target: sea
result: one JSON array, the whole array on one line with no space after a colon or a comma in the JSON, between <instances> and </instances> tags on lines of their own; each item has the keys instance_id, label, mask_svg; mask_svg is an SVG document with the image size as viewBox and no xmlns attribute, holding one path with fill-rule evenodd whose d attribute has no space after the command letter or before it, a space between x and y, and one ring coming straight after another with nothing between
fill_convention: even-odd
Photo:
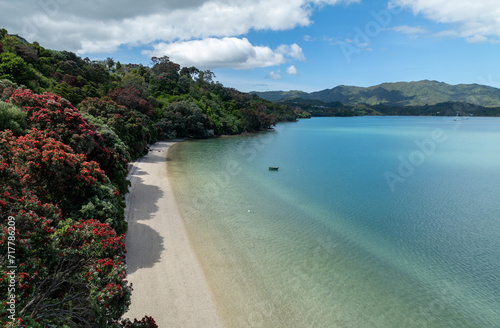
<instances>
[{"instance_id":1,"label":"sea","mask_svg":"<svg viewBox=\"0 0 500 328\"><path fill-rule=\"evenodd\" d=\"M355 328L374 327L447 327L500 328L500 119L478 117L349 117L345 118L315 118L280 124L268 132L176 143L169 151L167 161L169 177L192 244L206 276L225 327L351 327Z\"/></svg>"}]
</instances>

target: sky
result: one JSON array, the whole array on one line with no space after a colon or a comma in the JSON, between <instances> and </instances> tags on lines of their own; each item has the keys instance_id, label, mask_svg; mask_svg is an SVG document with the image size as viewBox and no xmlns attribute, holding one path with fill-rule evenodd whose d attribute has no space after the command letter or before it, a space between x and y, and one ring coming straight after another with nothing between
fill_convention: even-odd
<instances>
[{"instance_id":1,"label":"sky","mask_svg":"<svg viewBox=\"0 0 500 328\"><path fill-rule=\"evenodd\" d=\"M194 66L214 72L216 81L244 92L254 91L299 90L309 92L332 88L339 85L371 86L386 82L435 80L451 84L476 83L500 88L500 1L496 0L304 0L89 0L0 0L0 27L6 28L10 34L18 34L49 49L71 51L94 60L111 58L124 64L133 63L151 66L151 57L166 56L182 66Z\"/></svg>"}]
</instances>

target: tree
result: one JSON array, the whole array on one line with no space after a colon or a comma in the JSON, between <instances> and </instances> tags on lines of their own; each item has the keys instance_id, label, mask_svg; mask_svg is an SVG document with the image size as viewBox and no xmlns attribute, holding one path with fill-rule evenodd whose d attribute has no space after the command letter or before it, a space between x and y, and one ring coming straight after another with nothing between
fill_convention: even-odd
<instances>
[{"instance_id":1,"label":"tree","mask_svg":"<svg viewBox=\"0 0 500 328\"><path fill-rule=\"evenodd\" d=\"M16 46L15 51L16 49L16 54L22 58L28 63L33 63L37 61L39 57L38 54L37 50L28 44L20 44Z\"/></svg>"},{"instance_id":2,"label":"tree","mask_svg":"<svg viewBox=\"0 0 500 328\"><path fill-rule=\"evenodd\" d=\"M114 58L109 57L106 60L106 64L109 70L113 69L114 65L115 67L115 63L113 59Z\"/></svg>"},{"instance_id":3,"label":"tree","mask_svg":"<svg viewBox=\"0 0 500 328\"><path fill-rule=\"evenodd\" d=\"M245 131L258 131L270 129L275 124L277 119L275 115L269 114L266 113L265 108L262 104L256 104L256 106L252 108L247 108L240 111Z\"/></svg>"},{"instance_id":4,"label":"tree","mask_svg":"<svg viewBox=\"0 0 500 328\"><path fill-rule=\"evenodd\" d=\"M109 224L120 232L125 232L126 226L124 219L124 205L119 195L96 161L87 161L83 154L75 154L70 147L51 137L49 132L32 129L25 135L17 138L8 130L0 133L4 159L22 176L22 182L30 186L33 191L40 195L40 199L44 202L57 204L62 210L64 214L76 218L86 219L91 218L98 219Z\"/></svg>"},{"instance_id":5,"label":"tree","mask_svg":"<svg viewBox=\"0 0 500 328\"><path fill-rule=\"evenodd\" d=\"M200 70L193 66L189 67L183 67L180 71L180 75L183 76L189 77L190 79L194 80L196 76L200 73Z\"/></svg>"},{"instance_id":6,"label":"tree","mask_svg":"<svg viewBox=\"0 0 500 328\"><path fill-rule=\"evenodd\" d=\"M0 184L0 251L6 255L9 236L8 222L14 221L16 225L14 242L16 251L16 257L13 264L17 267L15 278L5 274L0 277L0 286L2 291L7 291L11 277L17 281L16 315L29 327L65 326L82 327L110 327L120 318L129 306L131 288L126 281L125 258L124 236L116 234L110 226L95 220L75 222L71 220L63 220L60 209L51 204L45 204L21 182L21 176L3 161L0 161L0 177L9 184ZM0 318L5 323L8 314L5 302L0 304ZM2 254L0 264L7 267L6 259Z\"/></svg>"},{"instance_id":7,"label":"tree","mask_svg":"<svg viewBox=\"0 0 500 328\"><path fill-rule=\"evenodd\" d=\"M126 172L127 166L129 159L123 152L117 152L110 146L106 145L106 141L96 128L87 122L73 105L66 100L56 95L49 93L45 93L41 95L35 95L30 90L16 89L12 90L7 87L6 90L9 90L9 99L10 103L24 108L27 113L28 128L34 128L40 130L47 130L53 132L49 135L65 144L70 146L76 154L84 154L88 160L97 162L101 169L105 171L111 180L119 189L122 194L127 193Z\"/></svg>"},{"instance_id":8,"label":"tree","mask_svg":"<svg viewBox=\"0 0 500 328\"><path fill-rule=\"evenodd\" d=\"M146 99L150 96L149 87L149 86L144 77L134 71L135 72L129 72L124 75L121 80L121 85L119 86L123 89L126 89L132 87L140 91L140 96L142 99Z\"/></svg>"},{"instance_id":9,"label":"tree","mask_svg":"<svg viewBox=\"0 0 500 328\"><path fill-rule=\"evenodd\" d=\"M56 84L54 88L53 87L52 92L71 102L71 104L76 105L81 102L84 98L79 88L77 88L73 87L66 82L63 82Z\"/></svg>"},{"instance_id":10,"label":"tree","mask_svg":"<svg viewBox=\"0 0 500 328\"><path fill-rule=\"evenodd\" d=\"M153 95L158 95L164 93L172 93L177 94L179 93L178 86L180 66L170 60L168 56L159 57L154 57L151 59L154 65L151 70L152 74L150 81L150 88Z\"/></svg>"},{"instance_id":11,"label":"tree","mask_svg":"<svg viewBox=\"0 0 500 328\"><path fill-rule=\"evenodd\" d=\"M134 110L136 110L152 118L154 118L156 114L155 114L153 106L146 100L141 97L141 92L137 89L131 86L125 89L116 88L109 90L108 95L113 100L118 104Z\"/></svg>"},{"instance_id":12,"label":"tree","mask_svg":"<svg viewBox=\"0 0 500 328\"><path fill-rule=\"evenodd\" d=\"M132 159L135 159L147 153L147 144L156 142L158 134L158 130L151 120L146 116L137 111L129 109L116 103L111 99L106 97L101 99L97 98L90 98L83 101L80 105L81 112L88 114L100 119L117 134L122 141L127 145L127 149Z\"/></svg>"},{"instance_id":13,"label":"tree","mask_svg":"<svg viewBox=\"0 0 500 328\"><path fill-rule=\"evenodd\" d=\"M18 266L14 276L5 274L0 276L0 288L3 292L2 299L8 299L7 291L12 277L16 282L16 319L11 321L6 302L0 303L0 322L10 322L9 326L37 328L48 327L117 327L137 328L142 327L157 328L153 318L147 317L133 322L129 320L119 321L130 304L131 286L126 282L125 251L123 241L125 228L115 225L115 229L104 221L117 214L111 210L112 204L103 204L107 197L115 200L117 196L110 183L100 181L106 178L96 163L86 162L83 155L74 153L73 149L52 137L58 135L52 130L40 131L32 128L26 135L15 137L10 130L0 131L0 208L0 266L5 267L12 265ZM74 201L84 203L80 210L70 215L75 218L84 217L86 212L91 218L76 221L68 218L64 213L69 212L49 202L72 197L73 189L88 190ZM14 262L7 262L8 247L12 230L16 233L12 240L15 244L16 254ZM0 83L0 93L15 91L10 84ZM25 94L24 103L34 105L45 98L33 99ZM10 221L15 222L16 229L9 230ZM35 190L42 194L41 199L36 195Z\"/></svg>"},{"instance_id":14,"label":"tree","mask_svg":"<svg viewBox=\"0 0 500 328\"><path fill-rule=\"evenodd\" d=\"M199 71L197 81L202 84L205 83L209 83L213 82L213 78L215 78L215 74L209 70L204 70L206 71Z\"/></svg>"},{"instance_id":15,"label":"tree","mask_svg":"<svg viewBox=\"0 0 500 328\"><path fill-rule=\"evenodd\" d=\"M32 80L36 80L36 73L33 68L28 65L22 58L15 55L16 54L10 53L5 52L0 54L0 79L8 79L14 82L21 83L19 84L29 85Z\"/></svg>"},{"instance_id":16,"label":"tree","mask_svg":"<svg viewBox=\"0 0 500 328\"><path fill-rule=\"evenodd\" d=\"M11 152L3 155L11 158L13 167L23 176L22 181L30 185L38 194L42 195L42 201L48 202L55 201L68 213L75 208L75 203L81 203L81 198L89 191L91 186L99 182L105 182L105 175L96 162L87 162L84 154L75 154L70 147L51 137L44 131L32 129L26 135L15 138L9 130L1 133L2 139L12 146Z\"/></svg>"},{"instance_id":17,"label":"tree","mask_svg":"<svg viewBox=\"0 0 500 328\"><path fill-rule=\"evenodd\" d=\"M183 137L206 138L211 136L209 130L213 129L213 124L203 112L193 103L183 101L170 104L166 107L164 116L166 117L162 120L163 124L169 124L175 132L177 137Z\"/></svg>"},{"instance_id":18,"label":"tree","mask_svg":"<svg viewBox=\"0 0 500 328\"><path fill-rule=\"evenodd\" d=\"M152 72L156 75L166 74L171 80L177 80L179 76L180 66L180 65L175 63L171 61L170 60L168 56L165 56L161 57L152 57L151 60L153 63Z\"/></svg>"}]
</instances>

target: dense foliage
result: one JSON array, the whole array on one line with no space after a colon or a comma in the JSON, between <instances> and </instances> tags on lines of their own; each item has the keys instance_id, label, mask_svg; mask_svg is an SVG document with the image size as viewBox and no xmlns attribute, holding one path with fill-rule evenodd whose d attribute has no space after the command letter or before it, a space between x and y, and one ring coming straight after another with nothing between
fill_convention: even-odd
<instances>
[{"instance_id":1,"label":"dense foliage","mask_svg":"<svg viewBox=\"0 0 500 328\"><path fill-rule=\"evenodd\" d=\"M4 268L15 265L14 277L7 271L0 278L0 289L5 292L15 280L16 302L16 321L7 320L9 306L6 301L0 304L0 316L3 322L13 327L156 327L152 318L145 318L135 326L130 321L118 322L130 302L131 287L125 279L125 249L122 235L117 234L111 226L94 219L80 220L66 219L58 206L41 201L33 190L29 189L30 183L23 181L24 175L2 158L0 165L0 177L3 182L0 186L1 231L0 248L1 254L8 254L8 246L15 249L15 261L4 256L0 256L0 265ZM8 228L11 221L15 222L15 234L10 234ZM4 138L1 145L5 145Z\"/></svg>"},{"instance_id":2,"label":"dense foliage","mask_svg":"<svg viewBox=\"0 0 500 328\"><path fill-rule=\"evenodd\" d=\"M155 142L159 138L205 138L225 134L234 134L246 131L257 131L271 128L278 121L292 121L300 117L309 117L306 113L283 104L276 104L222 85L214 80L215 76L210 70L203 71L193 67L183 67L171 61L168 57L152 58L152 68L134 64L124 65L109 58L104 61L92 61L87 58L83 59L71 52L46 50L36 42L30 44L20 37L8 34L6 30L0 30L0 79L6 79L24 86L38 94L49 92L65 99L63 106L71 105L79 107L91 115L102 120L106 124L113 119L115 124L112 129L128 147L133 160L145 153L147 143ZM126 130L133 130L135 134L130 138L126 132L116 130L118 121L127 124ZM116 117L111 117L107 109L112 107ZM147 131L142 131L137 125L144 125ZM126 107L117 109L117 105Z\"/></svg>"},{"instance_id":3,"label":"dense foliage","mask_svg":"<svg viewBox=\"0 0 500 328\"><path fill-rule=\"evenodd\" d=\"M90 119L97 118L101 120L102 124L110 128L125 145L128 152L133 158L137 158L147 153L147 144L156 142L158 139L158 127L153 123L149 117L139 112L118 104L106 96L102 98L89 98L83 101L80 105L80 109L81 113L88 114Z\"/></svg>"},{"instance_id":4,"label":"dense foliage","mask_svg":"<svg viewBox=\"0 0 500 328\"><path fill-rule=\"evenodd\" d=\"M10 322L10 326L31 327L64 326L75 327L155 327L153 319L146 318L136 323L118 322L130 303L131 286L126 282L125 259L125 248L122 241L126 226L123 216L123 203L117 190L97 161L90 160L78 149L101 159L107 151L105 146L95 149L100 134L70 104L66 104L66 111L59 108L61 101L52 94L36 95L21 89L13 89L9 94L7 110L12 115L2 115L2 125L7 126L16 124L20 131L16 136L10 129L0 130L0 217L0 228L2 232L0 239L0 265L4 268L15 265L14 278L6 272L0 278L0 290L7 291L12 281L16 281L16 323L9 318L7 300L0 305L0 316L3 322ZM15 250L15 258L8 259L9 248ZM10 233L9 227L15 222L15 233ZM128 163L115 152L118 161ZM25 104L21 109L14 104ZM42 103L50 98L50 104Z\"/></svg>"},{"instance_id":5,"label":"dense foliage","mask_svg":"<svg viewBox=\"0 0 500 328\"><path fill-rule=\"evenodd\" d=\"M105 62L83 59L70 52L49 50L1 29L0 35L0 266L5 269L0 277L0 288L4 301L0 305L0 320L8 327L150 327L157 327L153 318L147 316L139 320L120 320L130 304L131 286L126 279L124 234L126 230L123 196L128 190L129 183L126 179L128 163L148 153L148 145L161 139L180 138L206 138L220 135L270 129L278 120L292 120L309 114L282 104L275 104L224 86L214 80L215 74L192 67L182 68L167 57L152 58L152 68L132 64L124 65L109 58ZM13 297L15 301L15 312L10 301Z\"/></svg>"}]
</instances>

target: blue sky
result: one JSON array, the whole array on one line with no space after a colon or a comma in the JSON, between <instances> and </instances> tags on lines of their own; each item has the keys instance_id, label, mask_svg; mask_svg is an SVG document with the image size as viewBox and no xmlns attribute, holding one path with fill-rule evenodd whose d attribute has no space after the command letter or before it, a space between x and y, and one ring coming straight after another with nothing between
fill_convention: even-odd
<instances>
[{"instance_id":1,"label":"blue sky","mask_svg":"<svg viewBox=\"0 0 500 328\"><path fill-rule=\"evenodd\" d=\"M150 57L166 55L183 66L192 66L212 70L216 75L216 79L225 85L243 91L294 90L315 91L342 85L370 86L385 82L435 80L452 84L477 83L500 87L500 66L498 62L500 50L500 3L496 0L455 1L441 0L207 0L131 1L91 0L84 2L73 0L42 0L35 2L24 0L0 0L0 24L11 33L17 33L48 48L73 51L84 57L103 59L110 57L123 63L139 63L150 65Z\"/></svg>"}]
</instances>

